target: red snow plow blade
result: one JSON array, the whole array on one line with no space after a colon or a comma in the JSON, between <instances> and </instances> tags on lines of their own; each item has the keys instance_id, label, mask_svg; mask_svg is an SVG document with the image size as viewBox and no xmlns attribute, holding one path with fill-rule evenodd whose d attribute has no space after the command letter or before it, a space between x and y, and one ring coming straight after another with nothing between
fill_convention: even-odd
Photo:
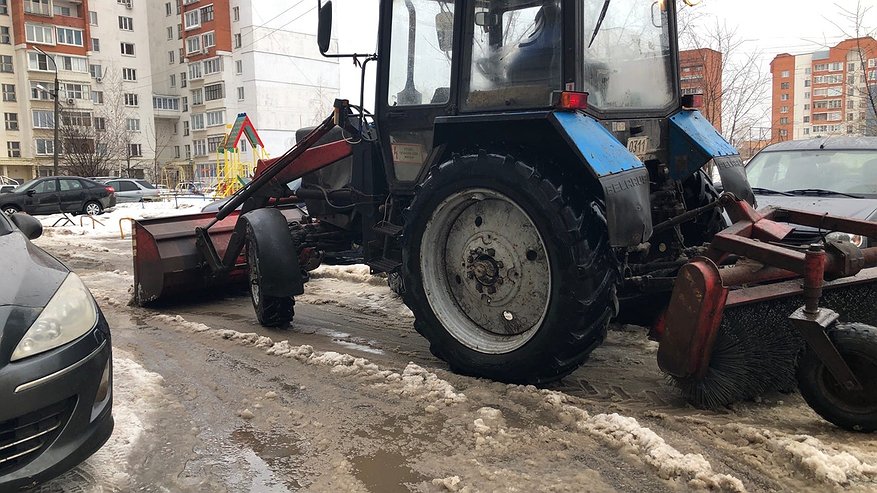
<instances>
[{"instance_id":1,"label":"red snow plow blade","mask_svg":"<svg viewBox=\"0 0 877 493\"><path fill-rule=\"evenodd\" d=\"M198 293L206 289L243 282L247 274L246 260L241 254L234 268L220 276L213 275L196 246L195 228L206 226L217 217L215 212L133 221L133 255L135 300L140 306L166 297ZM223 256L240 213L235 211L210 228L210 236L218 253ZM297 207L280 208L289 221L301 221L303 214Z\"/></svg>"}]
</instances>

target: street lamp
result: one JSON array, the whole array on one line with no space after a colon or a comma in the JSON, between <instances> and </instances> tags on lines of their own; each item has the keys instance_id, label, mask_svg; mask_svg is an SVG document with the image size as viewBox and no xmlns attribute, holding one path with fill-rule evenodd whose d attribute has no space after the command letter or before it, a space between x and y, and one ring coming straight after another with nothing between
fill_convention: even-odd
<instances>
[{"instance_id":1,"label":"street lamp","mask_svg":"<svg viewBox=\"0 0 877 493\"><path fill-rule=\"evenodd\" d=\"M59 135L60 117L60 99L58 73L58 68L56 63L54 57L45 52L35 45L33 48L51 60L54 68L54 93L49 92L54 96L54 128L53 151L53 175L58 177L59 171L59 161L60 139Z\"/></svg>"}]
</instances>

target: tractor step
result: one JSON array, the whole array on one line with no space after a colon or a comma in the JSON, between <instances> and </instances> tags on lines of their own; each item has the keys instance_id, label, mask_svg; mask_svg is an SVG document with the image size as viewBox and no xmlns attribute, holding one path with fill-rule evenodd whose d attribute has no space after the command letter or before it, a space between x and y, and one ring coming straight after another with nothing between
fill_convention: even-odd
<instances>
[{"instance_id":1,"label":"tractor step","mask_svg":"<svg viewBox=\"0 0 877 493\"><path fill-rule=\"evenodd\" d=\"M382 272L392 272L396 270L401 266L401 262L395 260L384 258L380 258L367 262L367 264L373 271Z\"/></svg>"},{"instance_id":2,"label":"tractor step","mask_svg":"<svg viewBox=\"0 0 877 493\"><path fill-rule=\"evenodd\" d=\"M402 226L401 226L384 221L382 221L377 224L373 228L375 232L391 237L395 237L399 235L403 230Z\"/></svg>"}]
</instances>

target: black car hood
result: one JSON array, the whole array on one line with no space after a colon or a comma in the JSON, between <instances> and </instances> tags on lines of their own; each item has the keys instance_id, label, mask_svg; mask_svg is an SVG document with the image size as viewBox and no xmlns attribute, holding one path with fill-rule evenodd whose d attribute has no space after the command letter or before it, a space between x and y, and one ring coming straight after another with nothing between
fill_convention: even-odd
<instances>
[{"instance_id":1,"label":"black car hood","mask_svg":"<svg viewBox=\"0 0 877 493\"><path fill-rule=\"evenodd\" d=\"M858 219L872 219L877 208L877 199L865 198L860 199L843 197L826 197L798 196L792 197L776 195L757 195L757 202L759 207L774 206L791 209L796 209Z\"/></svg>"},{"instance_id":2,"label":"black car hood","mask_svg":"<svg viewBox=\"0 0 877 493\"><path fill-rule=\"evenodd\" d=\"M0 307L13 306L41 308L45 306L67 276L69 271L62 263L27 240L19 231L0 236L0 265L2 265L2 281L0 281Z\"/></svg>"}]
</instances>

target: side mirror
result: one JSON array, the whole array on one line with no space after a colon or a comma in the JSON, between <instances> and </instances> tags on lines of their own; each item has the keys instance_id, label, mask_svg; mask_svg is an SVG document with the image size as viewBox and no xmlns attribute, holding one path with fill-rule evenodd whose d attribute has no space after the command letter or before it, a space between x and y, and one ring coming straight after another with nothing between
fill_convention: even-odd
<instances>
[{"instance_id":1,"label":"side mirror","mask_svg":"<svg viewBox=\"0 0 877 493\"><path fill-rule=\"evenodd\" d=\"M32 197L35 195L36 191L35 189L30 189L25 193L29 196Z\"/></svg>"},{"instance_id":2,"label":"side mirror","mask_svg":"<svg viewBox=\"0 0 877 493\"><path fill-rule=\"evenodd\" d=\"M332 1L328 0L325 4L319 4L318 23L318 32L317 36L320 53L324 55L328 52L331 43L332 23L332 16L333 12Z\"/></svg>"},{"instance_id":3,"label":"side mirror","mask_svg":"<svg viewBox=\"0 0 877 493\"><path fill-rule=\"evenodd\" d=\"M9 217L16 226L28 239L33 240L40 237L43 231L43 227L41 222L35 218L29 215L21 213L15 213Z\"/></svg>"},{"instance_id":4,"label":"side mirror","mask_svg":"<svg viewBox=\"0 0 877 493\"><path fill-rule=\"evenodd\" d=\"M444 52L449 52L453 50L453 31L454 17L452 13L448 12L442 12L437 14L435 19L437 39L440 50Z\"/></svg>"}]
</instances>

